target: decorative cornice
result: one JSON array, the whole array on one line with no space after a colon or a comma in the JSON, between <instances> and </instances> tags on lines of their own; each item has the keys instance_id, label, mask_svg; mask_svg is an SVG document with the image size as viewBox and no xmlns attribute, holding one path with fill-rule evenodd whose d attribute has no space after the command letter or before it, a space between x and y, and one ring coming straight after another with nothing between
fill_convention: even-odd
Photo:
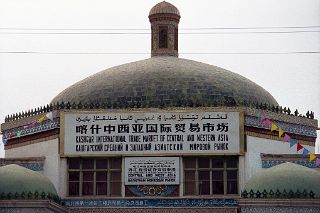
<instances>
[{"instance_id":1,"label":"decorative cornice","mask_svg":"<svg viewBox=\"0 0 320 213\"><path fill-rule=\"evenodd\" d=\"M251 190L248 192L245 190L241 193L241 197L244 198L269 198L274 199L272 198L281 199L290 199L294 198L309 199L314 199L316 195L315 194L313 191L309 191L305 190L301 191L297 190L298 191L293 191L291 190L287 192L286 190L281 191L278 189L275 191L272 190L268 191L264 190L260 192L259 190L255 191Z\"/></svg>"},{"instance_id":2,"label":"decorative cornice","mask_svg":"<svg viewBox=\"0 0 320 213\"><path fill-rule=\"evenodd\" d=\"M261 156L262 164L262 168L270 168L277 165L287 162L289 162L297 164L310 168L320 168L320 166L317 166L315 162L316 161L310 161L308 156L304 157L306 158L301 157L301 154L263 154L262 152ZM315 156L320 157L319 153Z\"/></svg>"},{"instance_id":3,"label":"decorative cornice","mask_svg":"<svg viewBox=\"0 0 320 213\"><path fill-rule=\"evenodd\" d=\"M4 148L7 150L14 148L22 147L23 146L37 143L44 142L52 140L59 138L59 130L55 129L57 130L50 130L53 132L43 132L38 134L30 135L25 137L17 138L12 139L8 141Z\"/></svg>"},{"instance_id":4,"label":"decorative cornice","mask_svg":"<svg viewBox=\"0 0 320 213\"><path fill-rule=\"evenodd\" d=\"M25 128L21 126L16 128L13 128L8 130L4 130L2 133L4 138L10 139L15 138L23 137L24 136L31 135L37 133L43 132L55 129L58 129L60 126L60 118L55 118L53 121L49 120L44 121L31 127L27 127ZM19 132L19 135L17 135L17 132Z\"/></svg>"},{"instance_id":5,"label":"decorative cornice","mask_svg":"<svg viewBox=\"0 0 320 213\"><path fill-rule=\"evenodd\" d=\"M40 123L35 123L35 126L25 125L36 121L41 115L39 114L33 116L35 117L28 117L30 113L18 115L15 120L9 121L10 119L5 123L1 125L2 129L3 138L7 139L11 139L18 138L60 128L60 111L67 111L76 109L81 111L82 110L88 111L87 109L96 111L97 110L103 111L102 110L109 107L103 104L101 106L100 104L82 105L81 103L77 104L73 104L67 103L66 106L63 102L62 104L52 105L48 106L48 108L40 108L38 112L42 111L47 112L48 109L54 109L53 113L53 120L46 120ZM305 118L306 117L288 115L278 112L260 111L272 119L281 128L286 132L290 134L295 134L297 137L302 136L313 138L310 142L313 142L317 135L316 131L318 127L317 126L317 120ZM195 107L195 109L215 109L220 110L229 109L240 110L245 112L245 126L250 127L258 128L259 129L268 130L267 128L260 124L258 116L259 109L252 108L248 107L229 107L226 106L222 107ZM134 110L134 108L128 108L125 110ZM180 109L175 107L174 109Z\"/></svg>"},{"instance_id":6,"label":"decorative cornice","mask_svg":"<svg viewBox=\"0 0 320 213\"><path fill-rule=\"evenodd\" d=\"M29 191L30 192L26 192L18 193L19 192L11 193L12 192L6 193L2 192L0 195L0 200L50 200L55 202L56 203L61 204L61 200L59 196L56 195L51 193L34 191L33 192Z\"/></svg>"},{"instance_id":7,"label":"decorative cornice","mask_svg":"<svg viewBox=\"0 0 320 213\"><path fill-rule=\"evenodd\" d=\"M161 207L163 208L168 207L172 208L181 207L236 207L238 204L235 199L225 199L193 198L168 199L156 199L152 198L152 199L148 198L140 199L142 198L132 199L120 198L122 199L113 198L115 199L64 199L63 202L65 206L70 208L77 207L85 208L87 207L94 208L105 207L114 208L124 207L128 208L134 207L132 208Z\"/></svg>"},{"instance_id":8,"label":"decorative cornice","mask_svg":"<svg viewBox=\"0 0 320 213\"><path fill-rule=\"evenodd\" d=\"M201 103L196 100L189 99L185 99L177 100L177 105L168 105L162 99L158 105L143 105L138 101L128 103L124 102L110 102L80 103L82 102L72 103L68 102L56 103L39 107L34 109L5 116L5 122L13 121L53 111L66 110L71 110L84 109L88 110L93 109L111 109L144 108L157 108L180 107L234 107L246 107L246 114L256 115L258 111L262 112L272 119L274 118L274 113L277 117L281 117L289 115L292 117L296 117L300 121L296 123L301 123L301 119L309 119L313 120L313 124L317 125L317 123L314 119L314 114L312 111L308 112L304 115L300 114L297 109L293 114L289 107L275 106L271 106L267 104L259 103L243 103L237 102L233 97L224 96L224 100L212 100L212 104L209 106L205 106Z\"/></svg>"},{"instance_id":9,"label":"decorative cornice","mask_svg":"<svg viewBox=\"0 0 320 213\"><path fill-rule=\"evenodd\" d=\"M0 166L2 166L12 164L16 164L31 170L36 171L43 171L44 161L45 161L45 157L34 157L30 158L0 158Z\"/></svg>"},{"instance_id":10,"label":"decorative cornice","mask_svg":"<svg viewBox=\"0 0 320 213\"><path fill-rule=\"evenodd\" d=\"M308 126L300 124L293 123L289 123L281 121L275 120L274 122L276 123L278 127L279 127L287 133L291 133L299 135L303 135L316 138L317 136L316 128L312 127L313 126ZM265 126L261 124L257 116L246 115L245 118L245 126L256 127L261 129L265 129L270 131L271 130L265 127Z\"/></svg>"}]
</instances>

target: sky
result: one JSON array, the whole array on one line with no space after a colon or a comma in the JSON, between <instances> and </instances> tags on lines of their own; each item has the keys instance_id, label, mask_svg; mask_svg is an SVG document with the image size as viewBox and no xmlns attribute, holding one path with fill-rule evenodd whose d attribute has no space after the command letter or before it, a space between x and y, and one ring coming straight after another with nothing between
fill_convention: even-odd
<instances>
[{"instance_id":1,"label":"sky","mask_svg":"<svg viewBox=\"0 0 320 213\"><path fill-rule=\"evenodd\" d=\"M82 79L102 70L118 65L150 57L150 24L148 18L149 9L160 1L150 0L113 0L0 0L0 123L3 123L6 115L24 111L48 104L59 92ZM180 57L215 65L233 71L255 82L272 94L281 106L289 107L293 112L296 108L303 115L309 110L315 112L316 119L320 119L320 52L320 26L320 0L197 0L173 0L169 1L178 8L181 13L179 43ZM2 142L0 145L0 157L4 155ZM319 137L316 143L320 143Z\"/></svg>"}]
</instances>

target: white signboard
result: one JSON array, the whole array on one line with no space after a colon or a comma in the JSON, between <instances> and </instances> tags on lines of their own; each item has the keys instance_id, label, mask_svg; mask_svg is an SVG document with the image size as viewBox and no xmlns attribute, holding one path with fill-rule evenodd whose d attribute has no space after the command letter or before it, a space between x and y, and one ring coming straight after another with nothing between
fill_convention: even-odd
<instances>
[{"instance_id":1,"label":"white signboard","mask_svg":"<svg viewBox=\"0 0 320 213\"><path fill-rule=\"evenodd\" d=\"M236 154L240 152L240 112L204 112L200 111L188 112L168 112L116 112L104 113L100 112L92 113L66 113L61 116L62 122L62 132L61 136L62 146L62 154L67 155L111 155L118 154L125 155L150 154L228 154Z\"/></svg>"},{"instance_id":2,"label":"white signboard","mask_svg":"<svg viewBox=\"0 0 320 213\"><path fill-rule=\"evenodd\" d=\"M179 157L130 157L125 158L125 185L172 185L179 184Z\"/></svg>"}]
</instances>

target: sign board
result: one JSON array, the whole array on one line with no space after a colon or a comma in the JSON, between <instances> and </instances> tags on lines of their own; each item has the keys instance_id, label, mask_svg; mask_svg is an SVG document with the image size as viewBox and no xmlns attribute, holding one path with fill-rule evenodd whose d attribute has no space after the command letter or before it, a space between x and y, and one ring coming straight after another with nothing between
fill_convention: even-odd
<instances>
[{"instance_id":1,"label":"sign board","mask_svg":"<svg viewBox=\"0 0 320 213\"><path fill-rule=\"evenodd\" d=\"M125 157L125 185L172 185L179 184L179 157Z\"/></svg>"},{"instance_id":2,"label":"sign board","mask_svg":"<svg viewBox=\"0 0 320 213\"><path fill-rule=\"evenodd\" d=\"M92 156L97 155L134 155L149 154L153 155L188 154L240 154L242 149L240 144L243 133L243 114L239 112L221 112L199 111L181 111L145 112L141 111L135 112L94 112L62 113L61 118L61 154L66 155L73 155L77 156L88 155Z\"/></svg>"}]
</instances>

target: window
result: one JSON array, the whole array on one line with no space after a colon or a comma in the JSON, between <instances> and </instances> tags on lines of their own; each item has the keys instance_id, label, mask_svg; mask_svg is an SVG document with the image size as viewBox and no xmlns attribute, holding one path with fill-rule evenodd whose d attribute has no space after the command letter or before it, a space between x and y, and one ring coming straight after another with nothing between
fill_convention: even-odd
<instances>
[{"instance_id":1,"label":"window","mask_svg":"<svg viewBox=\"0 0 320 213\"><path fill-rule=\"evenodd\" d=\"M159 48L167 48L168 46L168 27L162 26L163 27L159 27Z\"/></svg>"},{"instance_id":2,"label":"window","mask_svg":"<svg viewBox=\"0 0 320 213\"><path fill-rule=\"evenodd\" d=\"M121 167L122 163L121 158L68 158L68 186L69 196L121 196Z\"/></svg>"},{"instance_id":3,"label":"window","mask_svg":"<svg viewBox=\"0 0 320 213\"><path fill-rule=\"evenodd\" d=\"M184 195L215 195L238 194L238 161L236 157L203 157L199 158L184 158Z\"/></svg>"},{"instance_id":4,"label":"window","mask_svg":"<svg viewBox=\"0 0 320 213\"><path fill-rule=\"evenodd\" d=\"M177 50L178 50L178 30L179 29L175 28L174 33L174 49Z\"/></svg>"}]
</instances>

